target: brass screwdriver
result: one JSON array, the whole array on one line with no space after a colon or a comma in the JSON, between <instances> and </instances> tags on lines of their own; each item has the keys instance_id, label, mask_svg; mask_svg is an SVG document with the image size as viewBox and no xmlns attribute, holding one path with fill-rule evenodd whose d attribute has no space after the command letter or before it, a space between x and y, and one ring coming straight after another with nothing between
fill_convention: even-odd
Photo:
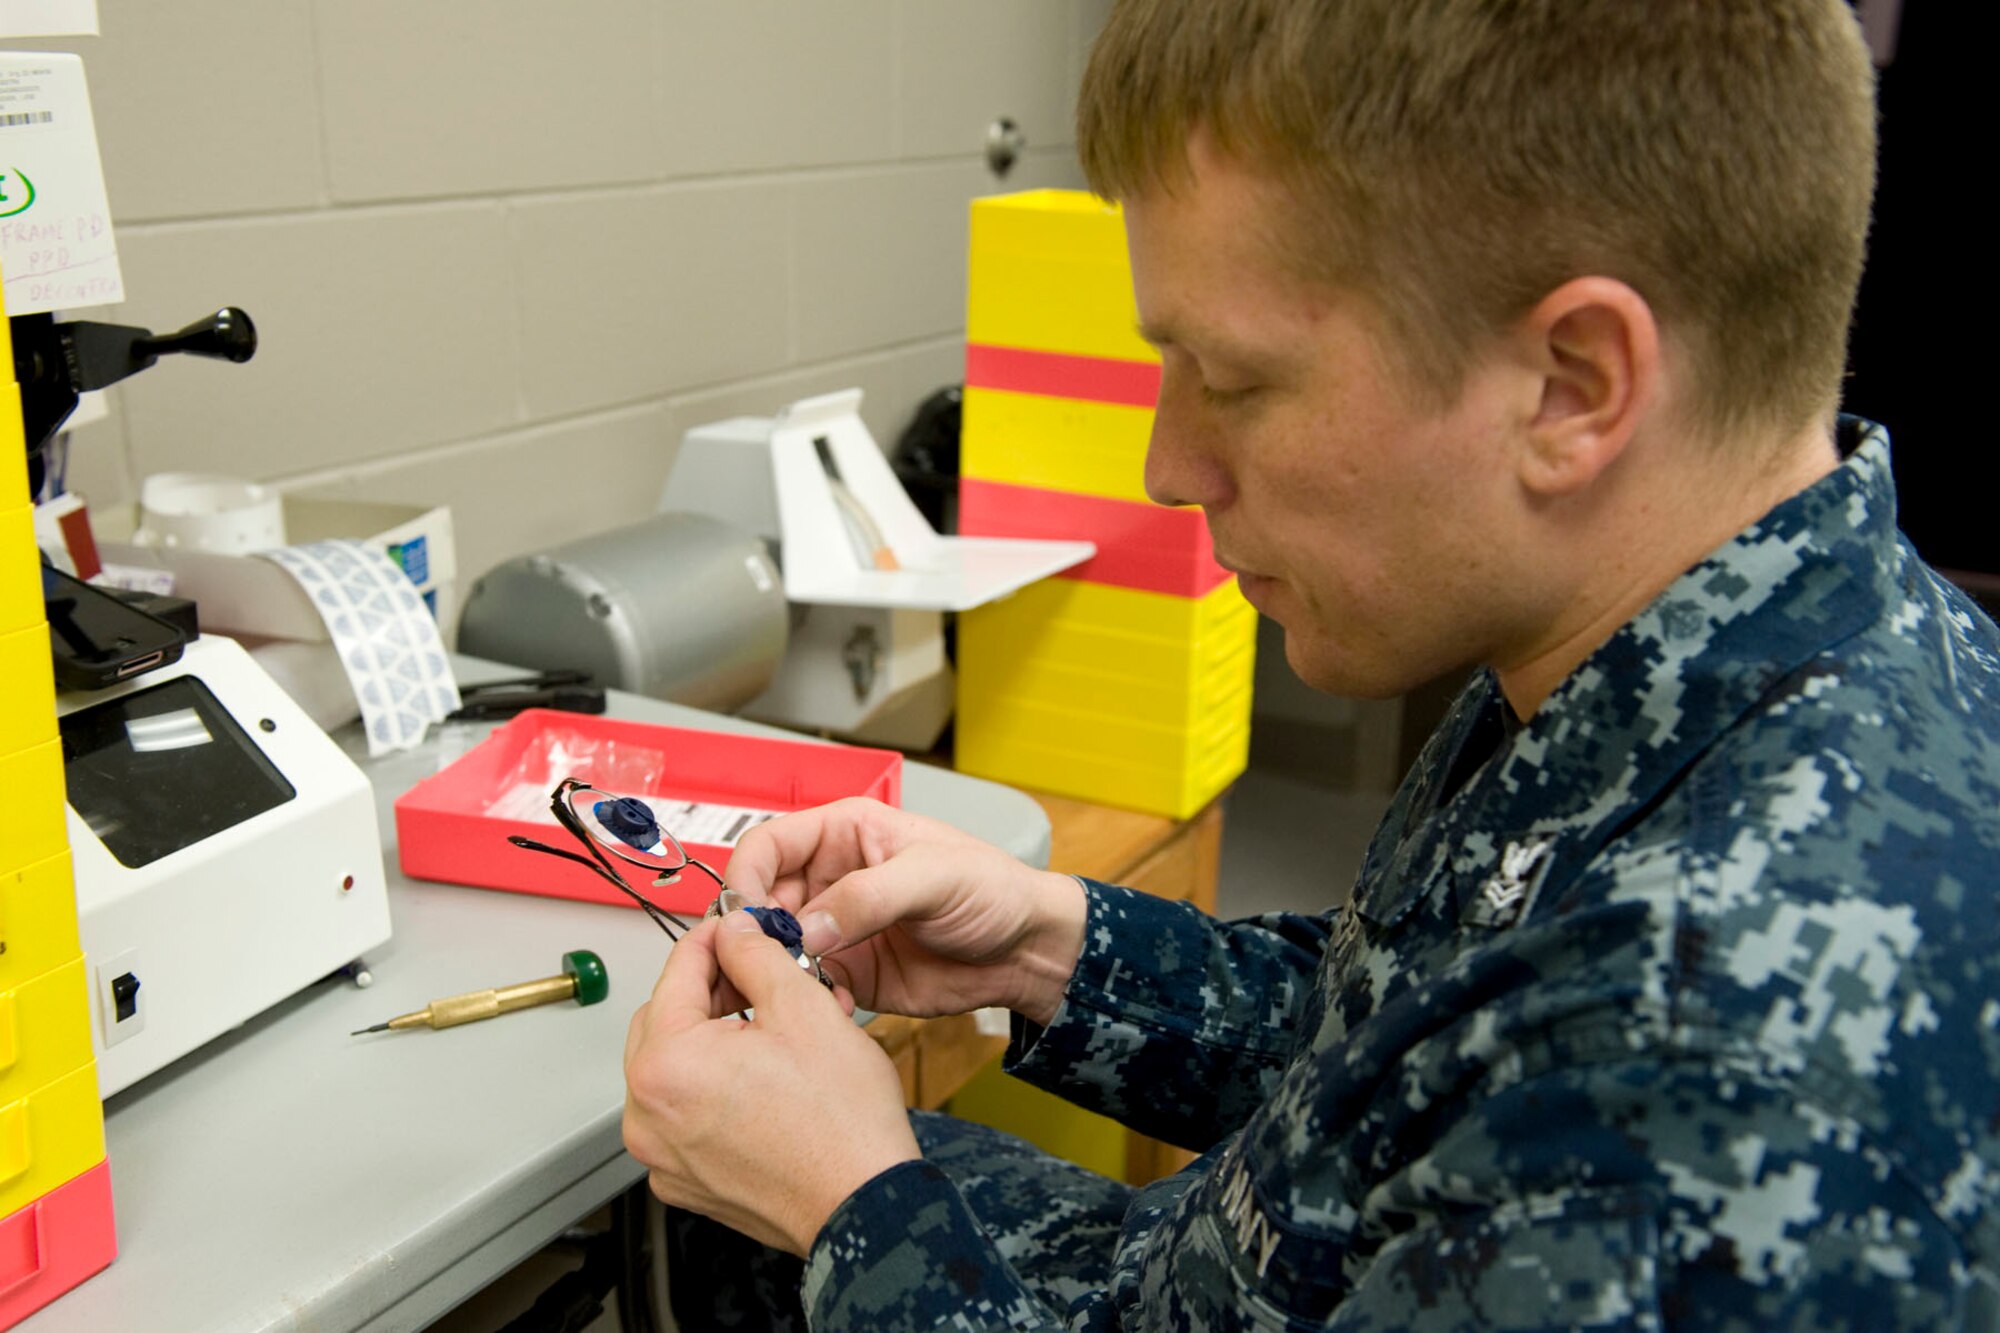
<instances>
[{"instance_id":1,"label":"brass screwdriver","mask_svg":"<svg viewBox=\"0 0 2000 1333\"><path fill-rule=\"evenodd\" d=\"M422 1010L395 1017L383 1023L355 1031L352 1035L420 1028L440 1029L495 1017L509 1012L573 998L581 1007L598 1003L608 995L608 976L600 958L593 952L581 950L563 954L561 974L505 987L470 992L432 1001Z\"/></svg>"}]
</instances>

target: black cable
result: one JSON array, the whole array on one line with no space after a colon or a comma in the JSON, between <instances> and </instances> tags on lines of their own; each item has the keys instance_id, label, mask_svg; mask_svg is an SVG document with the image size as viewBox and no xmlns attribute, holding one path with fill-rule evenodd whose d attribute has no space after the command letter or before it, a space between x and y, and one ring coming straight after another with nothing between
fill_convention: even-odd
<instances>
[{"instance_id":1,"label":"black cable","mask_svg":"<svg viewBox=\"0 0 2000 1333\"><path fill-rule=\"evenodd\" d=\"M677 915L667 912L633 889L620 877L594 859L518 835L510 835L507 840L511 844L524 849L552 855L577 863L597 873L620 891L630 896L671 939L678 940L690 928Z\"/></svg>"},{"instance_id":2,"label":"black cable","mask_svg":"<svg viewBox=\"0 0 2000 1333\"><path fill-rule=\"evenodd\" d=\"M650 1248L647 1236L649 1191L643 1180L615 1200L611 1210L613 1234L619 1238L619 1250L622 1256L616 1291L621 1329L626 1333L659 1333L652 1297Z\"/></svg>"}]
</instances>

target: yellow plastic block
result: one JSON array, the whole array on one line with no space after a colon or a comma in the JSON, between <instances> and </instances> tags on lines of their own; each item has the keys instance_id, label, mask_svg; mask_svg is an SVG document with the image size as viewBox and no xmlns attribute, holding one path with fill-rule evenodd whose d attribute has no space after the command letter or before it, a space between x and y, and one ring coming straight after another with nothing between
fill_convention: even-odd
<instances>
[{"instance_id":1,"label":"yellow plastic block","mask_svg":"<svg viewBox=\"0 0 2000 1333\"><path fill-rule=\"evenodd\" d=\"M1158 353L1139 337L1121 211L1083 191L1041 190L975 200L971 209L968 278L967 340L974 343L1154 363Z\"/></svg>"},{"instance_id":2,"label":"yellow plastic block","mask_svg":"<svg viewBox=\"0 0 2000 1333\"><path fill-rule=\"evenodd\" d=\"M1257 617L1231 582L1198 599L1070 580L1050 579L959 617L956 765L967 773L1115 805L1184 817L1196 811L1240 773L1246 757Z\"/></svg>"},{"instance_id":3,"label":"yellow plastic block","mask_svg":"<svg viewBox=\"0 0 2000 1333\"><path fill-rule=\"evenodd\" d=\"M13 988L72 959L81 952L71 860L67 851L32 864L0 871L0 989ZM11 859L12 848L0 852L0 860Z\"/></svg>"},{"instance_id":4,"label":"yellow plastic block","mask_svg":"<svg viewBox=\"0 0 2000 1333\"><path fill-rule=\"evenodd\" d=\"M68 849L65 815L65 776L59 739L0 756L0 832L0 871L33 864L56 856Z\"/></svg>"},{"instance_id":5,"label":"yellow plastic block","mask_svg":"<svg viewBox=\"0 0 2000 1333\"><path fill-rule=\"evenodd\" d=\"M1059 792L1088 800L1183 818L1195 812L1240 773L1247 759L1251 695L1248 689L1210 704L1187 725L1163 726L1120 715L1014 696L961 695L956 716L955 762L960 771L1012 784Z\"/></svg>"},{"instance_id":6,"label":"yellow plastic block","mask_svg":"<svg viewBox=\"0 0 2000 1333\"><path fill-rule=\"evenodd\" d=\"M0 1216L5 1216L96 1165L105 1157L102 1110L94 1061L73 1072L0 1107Z\"/></svg>"},{"instance_id":7,"label":"yellow plastic block","mask_svg":"<svg viewBox=\"0 0 2000 1333\"><path fill-rule=\"evenodd\" d=\"M1254 636L1238 632L1172 642L1058 623L1037 625L1029 635L1009 636L1004 623L984 618L960 630L959 665L961 701L972 695L1026 696L1077 708L1107 710L1168 725L1184 725L1183 699L1191 706L1222 700L1249 686L1254 669Z\"/></svg>"},{"instance_id":8,"label":"yellow plastic block","mask_svg":"<svg viewBox=\"0 0 2000 1333\"><path fill-rule=\"evenodd\" d=\"M11 504L0 500L0 635L45 623L39 568L40 559L34 536L32 507L25 503ZM0 707L5 707L4 696L0 696Z\"/></svg>"},{"instance_id":9,"label":"yellow plastic block","mask_svg":"<svg viewBox=\"0 0 2000 1333\"><path fill-rule=\"evenodd\" d=\"M10 380L0 387L0 506L28 503L31 499L28 493L25 443L20 408L19 386L11 382L11 357L6 361ZM0 341L5 341L4 334L0 334Z\"/></svg>"},{"instance_id":10,"label":"yellow plastic block","mask_svg":"<svg viewBox=\"0 0 2000 1333\"><path fill-rule=\"evenodd\" d=\"M1060 669L1113 677L1136 685L1155 684L1178 693L1192 692L1217 679L1237 680L1234 671L1255 647L1255 622L1222 625L1206 631L1172 636L1138 634L1064 620L1042 619L1026 622L1001 615L962 617L959 641L960 674L970 674L982 689L1007 693L1022 688L1005 683L1047 670Z\"/></svg>"},{"instance_id":11,"label":"yellow plastic block","mask_svg":"<svg viewBox=\"0 0 2000 1333\"><path fill-rule=\"evenodd\" d=\"M1222 792L1247 765L1249 732L1246 694L1242 722L1209 739L1205 749L1190 736L1179 762L1163 763L1130 756L1086 716L1027 706L962 710L956 722L956 767L961 771L1008 784L1178 819L1191 817Z\"/></svg>"},{"instance_id":12,"label":"yellow plastic block","mask_svg":"<svg viewBox=\"0 0 2000 1333\"><path fill-rule=\"evenodd\" d=\"M1002 1130L1027 1140L1052 1155L1117 1180L1125 1175L1127 1131L1114 1121L1078 1107L1002 1072L997 1060L983 1068L950 1100L945 1109L955 1117Z\"/></svg>"},{"instance_id":13,"label":"yellow plastic block","mask_svg":"<svg viewBox=\"0 0 2000 1333\"><path fill-rule=\"evenodd\" d=\"M964 729L1017 736L1040 745L1044 737L1063 748L1101 754L1117 760L1156 767L1183 768L1199 762L1249 726L1250 699L1246 692L1213 702L1203 715L1182 726L1156 724L1121 715L1014 696L974 696L960 699L957 715L962 750Z\"/></svg>"},{"instance_id":14,"label":"yellow plastic block","mask_svg":"<svg viewBox=\"0 0 2000 1333\"><path fill-rule=\"evenodd\" d=\"M52 740L58 736L54 702L54 687L48 630L39 625L0 635L0 748L0 754L9 753Z\"/></svg>"},{"instance_id":15,"label":"yellow plastic block","mask_svg":"<svg viewBox=\"0 0 2000 1333\"><path fill-rule=\"evenodd\" d=\"M1158 726L1190 728L1250 688L1254 670L1256 615L1231 582L1198 599L1054 578L1036 584L1011 597L961 615L958 634L958 694L960 711L990 699L1020 699Z\"/></svg>"},{"instance_id":16,"label":"yellow plastic block","mask_svg":"<svg viewBox=\"0 0 2000 1333\"><path fill-rule=\"evenodd\" d=\"M1254 673L1254 644L1212 662L1183 658L1163 660L1159 671L1135 675L1121 662L1106 671L1068 665L1042 657L987 651L982 643L968 654L962 637L957 687L960 710L991 700L1017 699L1079 710L1090 714L1167 727L1191 728L1250 688Z\"/></svg>"},{"instance_id":17,"label":"yellow plastic block","mask_svg":"<svg viewBox=\"0 0 2000 1333\"><path fill-rule=\"evenodd\" d=\"M1072 665L1101 667L1106 654L1143 655L1127 662L1134 674L1149 674L1161 668L1161 655L1213 652L1227 657L1255 638L1256 614L1231 579L1198 598L1053 577L1035 583L1006 598L960 615L961 644L968 628L977 637L991 632L1002 642L1011 639L1021 654L1058 653ZM1065 651L1075 647L1090 655L1072 657Z\"/></svg>"},{"instance_id":18,"label":"yellow plastic block","mask_svg":"<svg viewBox=\"0 0 2000 1333\"><path fill-rule=\"evenodd\" d=\"M92 1053L85 962L80 954L67 963L18 987L0 990L0 1104L6 1103L90 1064Z\"/></svg>"},{"instance_id":19,"label":"yellow plastic block","mask_svg":"<svg viewBox=\"0 0 2000 1333\"><path fill-rule=\"evenodd\" d=\"M962 401L961 473L963 477L1126 500L1145 501L1144 466L1153 420L1152 409L967 386Z\"/></svg>"}]
</instances>

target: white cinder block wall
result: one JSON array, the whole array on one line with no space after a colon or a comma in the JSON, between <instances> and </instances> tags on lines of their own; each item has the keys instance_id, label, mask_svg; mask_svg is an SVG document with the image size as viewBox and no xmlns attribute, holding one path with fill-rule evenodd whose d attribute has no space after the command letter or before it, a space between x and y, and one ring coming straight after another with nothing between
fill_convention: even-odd
<instances>
[{"instance_id":1,"label":"white cinder block wall","mask_svg":"<svg viewBox=\"0 0 2000 1333\"><path fill-rule=\"evenodd\" d=\"M274 0L100 0L102 36L41 45L85 57L129 300L97 316L166 330L227 303L253 314L263 346L248 366L170 360L114 390L111 420L76 431L70 479L98 505L128 502L151 471L214 470L305 490L453 506L463 583L504 558L645 517L686 427L853 384L865 389L868 424L887 448L924 395L961 377L966 203L994 190L1079 185L1071 125L1074 90L1106 0ZM1031 147L1002 185L983 166L985 126L1003 113L1022 125Z\"/></svg>"}]
</instances>

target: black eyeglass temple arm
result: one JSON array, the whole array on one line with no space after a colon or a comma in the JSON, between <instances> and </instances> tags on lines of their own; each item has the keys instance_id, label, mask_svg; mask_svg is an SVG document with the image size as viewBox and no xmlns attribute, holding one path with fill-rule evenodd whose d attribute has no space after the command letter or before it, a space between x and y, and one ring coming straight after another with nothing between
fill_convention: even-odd
<instances>
[{"instance_id":1,"label":"black eyeglass temple arm","mask_svg":"<svg viewBox=\"0 0 2000 1333\"><path fill-rule=\"evenodd\" d=\"M510 835L507 840L511 844L524 849L548 854L582 865L605 879L621 892L632 898L669 937L676 940L690 928L677 916L659 907L633 889L614 873L593 859L519 835Z\"/></svg>"}]
</instances>

